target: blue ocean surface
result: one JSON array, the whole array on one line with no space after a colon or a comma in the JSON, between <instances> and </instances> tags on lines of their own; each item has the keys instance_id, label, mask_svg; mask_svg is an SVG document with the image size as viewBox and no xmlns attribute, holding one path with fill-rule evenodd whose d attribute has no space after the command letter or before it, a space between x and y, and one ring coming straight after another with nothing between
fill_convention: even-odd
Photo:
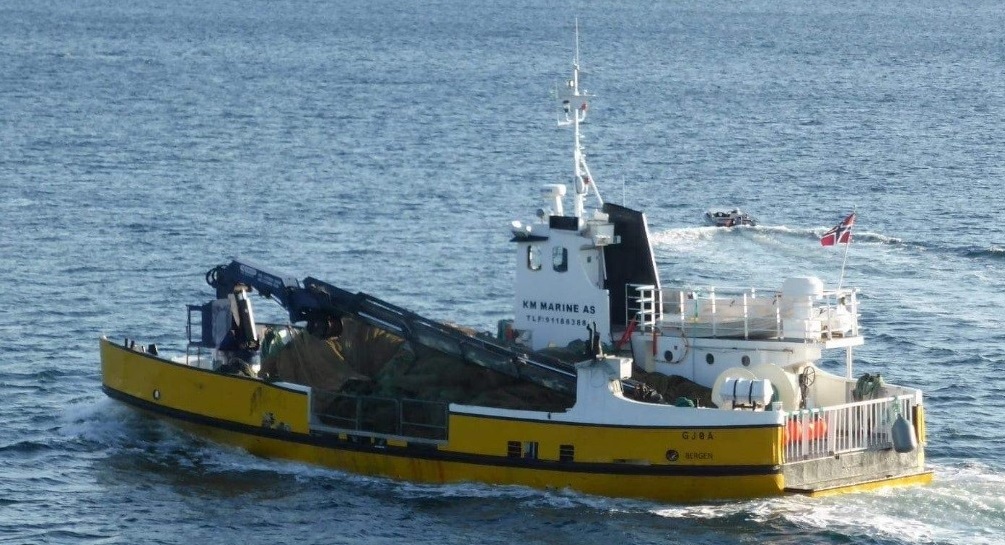
<instances>
[{"instance_id":1,"label":"blue ocean surface","mask_svg":"<svg viewBox=\"0 0 1005 545\"><path fill-rule=\"evenodd\" d=\"M638 0L470 2L458 1L38 1L0 1L0 543L118 543L715 544L1005 544L1005 381L1005 189L1005 9L999 1L787 0L645 2ZM924 389L928 420L927 463L937 476L931 485L817 499L791 498L683 506L478 484L430 487L263 459L203 441L107 399L100 389L98 337L136 337L177 355L183 350L185 306L207 299L204 271L237 255L302 277L310 275L443 319L490 331L512 313L513 265L508 223L533 218L541 185L571 180L571 136L558 127L553 88L569 74L578 18L586 89L596 95L583 136L593 174L607 200L646 210L664 283L778 288L782 277L807 274L861 288L866 345L856 350L856 370ZM703 211L716 206L739 207L759 217L760 227L728 230L701 226ZM842 279L843 248L822 248L817 237L853 210L859 215Z\"/></svg>"}]
</instances>

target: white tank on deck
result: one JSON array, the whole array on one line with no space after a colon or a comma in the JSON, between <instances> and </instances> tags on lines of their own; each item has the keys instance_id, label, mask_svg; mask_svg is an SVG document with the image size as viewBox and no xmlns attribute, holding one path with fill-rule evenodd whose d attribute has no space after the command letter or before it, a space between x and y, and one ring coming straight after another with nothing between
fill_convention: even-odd
<instances>
[{"instance_id":1,"label":"white tank on deck","mask_svg":"<svg viewBox=\"0 0 1005 545\"><path fill-rule=\"evenodd\" d=\"M785 279L782 286L783 305L787 307L791 305L800 307L811 306L813 301L823 296L823 283L819 278L813 277L794 277Z\"/></svg>"},{"instance_id":2,"label":"white tank on deck","mask_svg":"<svg viewBox=\"0 0 1005 545\"><path fill-rule=\"evenodd\" d=\"M767 406L771 402L773 395L773 388L771 382L765 379L751 379L735 377L728 377L723 383L718 393L724 404L724 408L735 407L746 407L750 408Z\"/></svg>"},{"instance_id":3,"label":"white tank on deck","mask_svg":"<svg viewBox=\"0 0 1005 545\"><path fill-rule=\"evenodd\" d=\"M823 284L821 280L815 277L795 277L784 280L782 288L782 296L781 300L783 323L783 333L785 338L814 338L819 337L819 321L812 321L814 302L823 295Z\"/></svg>"}]
</instances>

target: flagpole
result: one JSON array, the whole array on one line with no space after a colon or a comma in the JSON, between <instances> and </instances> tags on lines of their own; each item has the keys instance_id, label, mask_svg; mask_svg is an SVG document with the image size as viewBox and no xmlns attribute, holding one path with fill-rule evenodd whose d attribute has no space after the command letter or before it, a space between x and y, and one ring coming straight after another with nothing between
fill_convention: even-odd
<instances>
[{"instance_id":1,"label":"flagpole","mask_svg":"<svg viewBox=\"0 0 1005 545\"><path fill-rule=\"evenodd\" d=\"M846 265L848 253L851 241L850 241L845 245L845 249L842 263L840 273L839 281L837 289L840 292L842 288Z\"/></svg>"},{"instance_id":2,"label":"flagpole","mask_svg":"<svg viewBox=\"0 0 1005 545\"><path fill-rule=\"evenodd\" d=\"M843 286L843 282L846 266L848 254L853 237L851 232L849 232L849 237L845 249L842 263L840 276L837 290L840 298L840 293ZM845 359L846 367L846 379L850 381L853 375L853 363L852 346L847 346L846 349ZM856 222L857 220L857 206L853 208L852 216L855 217Z\"/></svg>"},{"instance_id":3,"label":"flagpole","mask_svg":"<svg viewBox=\"0 0 1005 545\"><path fill-rule=\"evenodd\" d=\"M845 249L841 268L838 286L837 290L840 292L843 285L843 281L844 277L848 254L850 247L852 239L852 235L850 232L849 235L848 241L845 245ZM856 217L857 222L857 206L853 210L852 215ZM839 240L836 242L840 242Z\"/></svg>"}]
</instances>

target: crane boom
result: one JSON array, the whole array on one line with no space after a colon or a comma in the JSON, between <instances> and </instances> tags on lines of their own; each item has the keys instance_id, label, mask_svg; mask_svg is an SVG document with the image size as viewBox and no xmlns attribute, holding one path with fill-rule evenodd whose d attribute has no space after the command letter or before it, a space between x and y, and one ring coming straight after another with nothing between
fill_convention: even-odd
<instances>
[{"instance_id":1,"label":"crane boom","mask_svg":"<svg viewBox=\"0 0 1005 545\"><path fill-rule=\"evenodd\" d=\"M283 275L236 258L229 263L212 268L206 274L207 283L215 289L218 300L251 290L276 301L287 311L292 323L306 322L307 331L322 337L336 337L342 333L342 317L348 316L374 327L394 334L415 345L431 348L465 361L515 377L525 379L554 390L574 394L576 386L576 372L573 365L541 354L529 354L511 347L482 337L469 335L459 329L425 317L362 292L353 293L310 276L301 282L294 277Z\"/></svg>"}]
</instances>

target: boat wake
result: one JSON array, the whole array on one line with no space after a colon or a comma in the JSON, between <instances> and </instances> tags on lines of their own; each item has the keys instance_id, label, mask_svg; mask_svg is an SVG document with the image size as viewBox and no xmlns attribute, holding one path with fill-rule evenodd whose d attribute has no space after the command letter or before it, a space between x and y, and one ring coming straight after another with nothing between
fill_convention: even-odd
<instances>
[{"instance_id":1,"label":"boat wake","mask_svg":"<svg viewBox=\"0 0 1005 545\"><path fill-rule=\"evenodd\" d=\"M670 229L651 234L651 240L654 247L667 248L682 252L688 252L697 248L716 237L721 232L730 232L725 228L709 226L705 227L694 227Z\"/></svg>"},{"instance_id":2,"label":"boat wake","mask_svg":"<svg viewBox=\"0 0 1005 545\"><path fill-rule=\"evenodd\" d=\"M964 250L964 256L977 259L989 259L997 261L1001 260L1005 260L1005 243L993 243L987 248L968 248Z\"/></svg>"},{"instance_id":3,"label":"boat wake","mask_svg":"<svg viewBox=\"0 0 1005 545\"><path fill-rule=\"evenodd\" d=\"M812 227L814 228L764 225L727 228L710 226L704 227L687 227L667 229L653 234L652 241L657 245L685 246L687 241L707 241L718 237L731 236L752 237L769 237L817 241L829 229L825 227ZM854 242L859 243L890 244L901 244L905 241L899 238L869 231L854 231Z\"/></svg>"},{"instance_id":4,"label":"boat wake","mask_svg":"<svg viewBox=\"0 0 1005 545\"><path fill-rule=\"evenodd\" d=\"M937 476L932 484L925 487L886 489L873 492L812 499L792 497L713 505L663 507L652 510L655 515L671 519L708 520L741 519L778 532L777 537L795 538L803 530L808 537L825 531L842 540L863 541L872 543L951 544L959 543L1000 544L1000 536L988 529L1001 528L1005 520L1005 499L998 492L1005 483L1005 477L984 466L969 465L962 467L933 467Z\"/></svg>"},{"instance_id":5,"label":"boat wake","mask_svg":"<svg viewBox=\"0 0 1005 545\"><path fill-rule=\"evenodd\" d=\"M818 249L817 241L827 231L827 227L792 227L781 225L760 225L729 228L707 226L672 228L653 233L651 239L655 247L661 250L688 254L707 248L711 242L736 241L747 241L766 246L798 246L804 244L809 248ZM887 246L900 248L910 253L928 256L933 254L979 261L999 262L1005 259L1005 242L992 242L984 246L959 246L924 240L911 240L872 231L854 231L853 245L878 247Z\"/></svg>"},{"instance_id":6,"label":"boat wake","mask_svg":"<svg viewBox=\"0 0 1005 545\"><path fill-rule=\"evenodd\" d=\"M113 471L124 478L181 487L211 496L244 493L274 497L296 494L313 486L366 490L368 486L386 488L388 480L345 473L322 467L279 459L259 458L239 448L211 442L163 421L138 412L110 399L102 399L90 405L67 411L63 416L62 435L70 441L87 444L92 458L107 460Z\"/></svg>"},{"instance_id":7,"label":"boat wake","mask_svg":"<svg viewBox=\"0 0 1005 545\"><path fill-rule=\"evenodd\" d=\"M819 540L821 535L830 535L828 542L863 542L889 544L954 544L963 542L984 545L1000 543L1000 537L987 529L1001 528L1005 520L1005 499L996 492L1005 484L1005 477L984 466L969 465L961 467L934 466L938 478L927 487L884 489L879 491L813 499L798 497L687 505L669 505L637 500L596 497L565 490L546 491L514 486L500 487L476 484L434 485L389 482L396 496L405 501L468 500L483 504L502 500L526 508L550 511L555 519L564 517L563 513L574 513L577 521L609 519L612 514L628 518L639 533L664 532L668 521L688 521L707 531L720 531L734 537L738 527L741 533L752 532L775 543L796 543Z\"/></svg>"},{"instance_id":8,"label":"boat wake","mask_svg":"<svg viewBox=\"0 0 1005 545\"><path fill-rule=\"evenodd\" d=\"M501 486L473 483L431 485L360 475L298 463L258 458L242 450L205 441L163 422L138 413L111 400L104 399L64 412L61 434L92 444L92 450L101 451L120 469L143 467L143 478L182 485L213 494L292 495L315 492L350 491L380 500L389 498L419 505L464 502L490 510L500 501L526 509L546 510L561 518L575 512L575 518L606 519L613 513L630 517L639 528L661 532L667 520L699 521L706 531L740 524L785 543L827 532L837 541L862 539L874 543L906 544L999 543L1001 538L987 530L1005 525L1005 499L998 492L1005 484L1005 477L986 465L974 464L934 467L938 478L928 487L885 489L873 492L814 499L799 497L689 505L667 505L649 501L591 496L568 490L541 490L519 486Z\"/></svg>"}]
</instances>

